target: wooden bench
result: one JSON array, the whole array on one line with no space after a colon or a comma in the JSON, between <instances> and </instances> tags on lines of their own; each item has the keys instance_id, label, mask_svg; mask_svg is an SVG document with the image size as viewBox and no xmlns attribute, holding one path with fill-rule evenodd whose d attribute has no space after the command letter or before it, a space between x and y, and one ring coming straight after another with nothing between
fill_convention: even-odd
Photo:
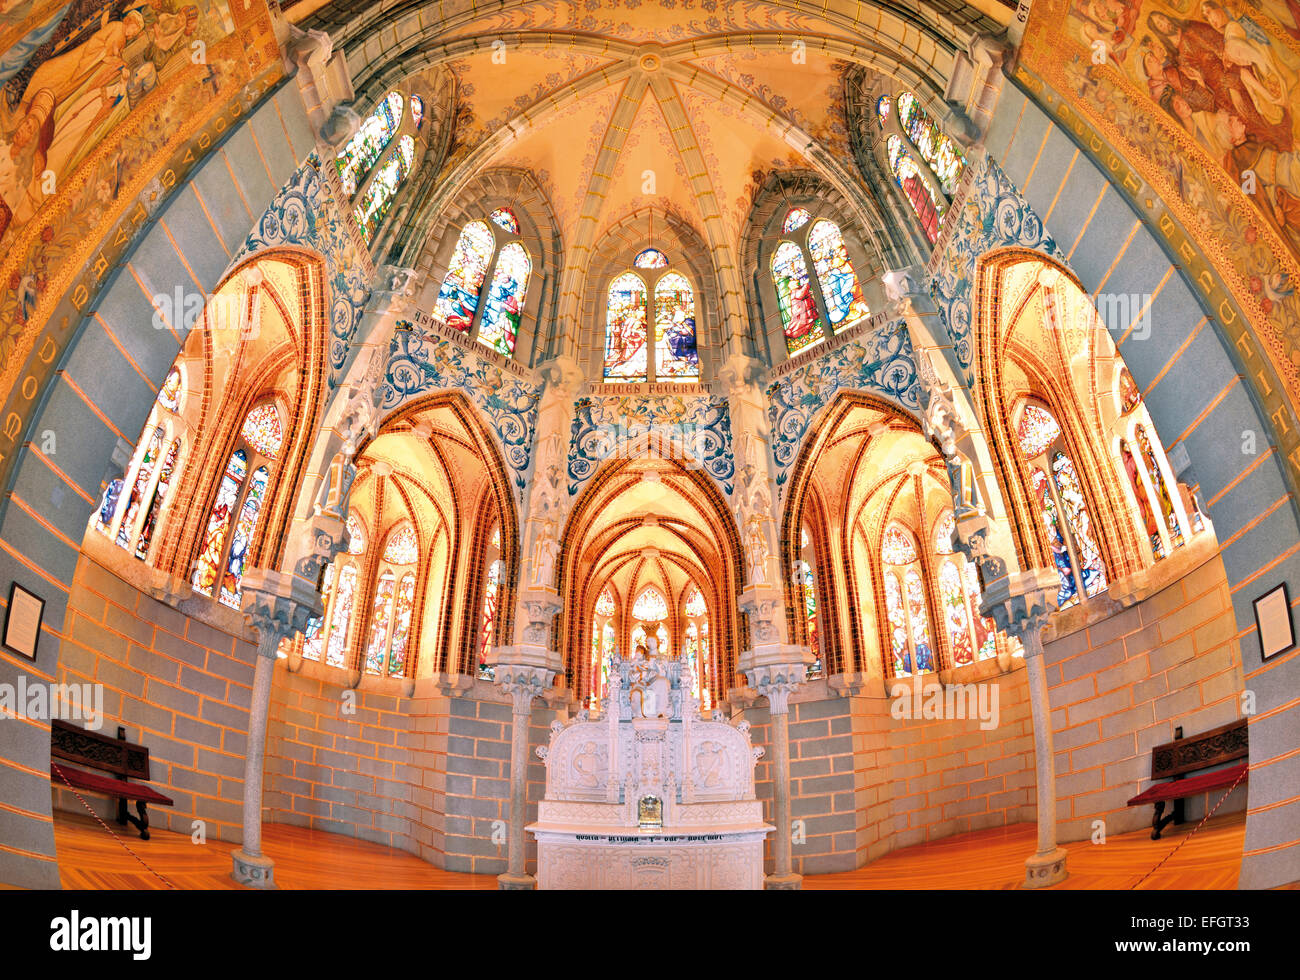
<instances>
[{"instance_id":1,"label":"wooden bench","mask_svg":"<svg viewBox=\"0 0 1300 980\"><path fill-rule=\"evenodd\" d=\"M1181 725L1175 729L1175 741L1155 746L1152 751L1151 779L1171 779L1152 786L1127 802L1128 807L1151 803L1155 806L1151 837L1154 841L1160 838L1162 829L1171 821L1181 824L1184 820L1183 800L1204 792L1231 786L1247 779L1248 763L1244 761L1234 766L1185 778L1187 774L1248 757L1247 721L1242 719L1185 739ZM1162 816L1168 801L1174 801L1172 813Z\"/></svg>"},{"instance_id":2,"label":"wooden bench","mask_svg":"<svg viewBox=\"0 0 1300 980\"><path fill-rule=\"evenodd\" d=\"M99 793L118 800L117 822L124 826L129 822L138 827L141 840L149 840L147 806L151 803L171 807L175 801L146 785L128 781L134 779L146 781L150 779L149 751L145 746L126 741L124 727L118 727L116 738L80 728L63 720L53 720L52 726L51 756L65 762L113 774L104 776L74 768L70 765L51 761L51 775L56 784ZM128 814L128 801L135 801L138 817Z\"/></svg>"}]
</instances>

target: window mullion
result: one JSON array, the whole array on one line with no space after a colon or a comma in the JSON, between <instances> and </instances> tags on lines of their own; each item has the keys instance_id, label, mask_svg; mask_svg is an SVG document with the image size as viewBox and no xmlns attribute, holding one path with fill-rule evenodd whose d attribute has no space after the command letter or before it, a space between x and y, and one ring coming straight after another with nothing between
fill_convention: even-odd
<instances>
[{"instance_id":1,"label":"window mullion","mask_svg":"<svg viewBox=\"0 0 1300 980\"><path fill-rule=\"evenodd\" d=\"M823 339L830 342L834 336L834 331L830 321L829 311L818 272L809 248L807 247L805 234L804 240L794 242L799 248L807 269L810 288L813 292L815 301L818 307ZM806 224L809 228L820 219L813 218Z\"/></svg>"},{"instance_id":2,"label":"window mullion","mask_svg":"<svg viewBox=\"0 0 1300 980\"><path fill-rule=\"evenodd\" d=\"M501 249L497 244L496 235L494 231L493 236L493 257L489 263L487 271L479 293L479 301L467 334L468 339L472 342L477 341L483 318L490 300L491 289L500 256Z\"/></svg>"},{"instance_id":3,"label":"window mullion","mask_svg":"<svg viewBox=\"0 0 1300 980\"><path fill-rule=\"evenodd\" d=\"M1045 462L1044 471L1047 477L1048 487L1056 508L1058 528L1065 544L1074 575L1077 600L1082 603L1088 598L1083 580L1082 566L1074 536L1074 532L1056 481L1055 472L1051 466L1050 455L1042 457Z\"/></svg>"}]
</instances>

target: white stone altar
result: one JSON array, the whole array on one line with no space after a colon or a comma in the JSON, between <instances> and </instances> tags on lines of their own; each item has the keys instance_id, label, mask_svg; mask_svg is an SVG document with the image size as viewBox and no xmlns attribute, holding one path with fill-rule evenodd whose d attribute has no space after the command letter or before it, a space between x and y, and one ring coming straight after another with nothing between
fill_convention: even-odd
<instances>
[{"instance_id":1,"label":"white stone altar","mask_svg":"<svg viewBox=\"0 0 1300 980\"><path fill-rule=\"evenodd\" d=\"M751 746L748 722L731 725L716 710L710 720L702 718L687 662L639 655L625 661L614 654L610 664L608 692L595 718L585 709L567 723L553 722L550 744L535 749L546 765L546 791L535 822L526 828L538 842L538 888L547 889L760 889L763 885L763 841L774 828L764 823L754 788L754 766L764 749Z\"/></svg>"}]
</instances>

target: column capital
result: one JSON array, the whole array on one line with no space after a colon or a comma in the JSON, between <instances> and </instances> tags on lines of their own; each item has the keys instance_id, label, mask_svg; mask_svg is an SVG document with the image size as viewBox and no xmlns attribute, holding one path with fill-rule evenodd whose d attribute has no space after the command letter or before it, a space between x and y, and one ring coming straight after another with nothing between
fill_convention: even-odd
<instances>
[{"instance_id":1,"label":"column capital","mask_svg":"<svg viewBox=\"0 0 1300 980\"><path fill-rule=\"evenodd\" d=\"M750 685L758 695L768 697L771 714L788 714L789 697L806 679L806 664L802 662L788 662L780 664L772 664L742 668ZM791 647L790 651L802 651L807 652L807 648Z\"/></svg>"},{"instance_id":2,"label":"column capital","mask_svg":"<svg viewBox=\"0 0 1300 980\"><path fill-rule=\"evenodd\" d=\"M303 630L309 618L322 615L321 598L313 582L297 574L253 568L249 568L243 575L241 586L242 597L241 610L249 622L260 633L259 656L273 657L281 640Z\"/></svg>"},{"instance_id":3,"label":"column capital","mask_svg":"<svg viewBox=\"0 0 1300 980\"><path fill-rule=\"evenodd\" d=\"M512 698L514 715L526 714L530 711L533 700L546 694L553 684L557 672L548 668L513 664L497 664L495 678L497 686Z\"/></svg>"},{"instance_id":4,"label":"column capital","mask_svg":"<svg viewBox=\"0 0 1300 980\"><path fill-rule=\"evenodd\" d=\"M981 609L982 613L993 618L999 630L1020 640L1027 658L1043 653L1040 634L1050 615L1056 611L1059 578L1054 569L1033 569L1007 576L994 583L986 590Z\"/></svg>"}]
</instances>

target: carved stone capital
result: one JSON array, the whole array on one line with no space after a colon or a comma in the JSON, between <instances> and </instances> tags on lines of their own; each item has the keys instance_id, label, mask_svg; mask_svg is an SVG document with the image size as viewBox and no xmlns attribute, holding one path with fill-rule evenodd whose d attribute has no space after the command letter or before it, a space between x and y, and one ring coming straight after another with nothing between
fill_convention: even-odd
<instances>
[{"instance_id":1,"label":"carved stone capital","mask_svg":"<svg viewBox=\"0 0 1300 980\"><path fill-rule=\"evenodd\" d=\"M884 272L881 277L887 299L890 303L907 299L911 297L928 295L924 286L926 276L924 268L918 265L910 265Z\"/></svg>"},{"instance_id":2,"label":"carved stone capital","mask_svg":"<svg viewBox=\"0 0 1300 980\"><path fill-rule=\"evenodd\" d=\"M342 515L320 510L304 524L299 540L299 547L294 566L295 573L310 582L318 581L321 568L333 560L348 544L345 519Z\"/></svg>"},{"instance_id":3,"label":"carved stone capital","mask_svg":"<svg viewBox=\"0 0 1300 980\"><path fill-rule=\"evenodd\" d=\"M583 379L582 369L576 359L565 355L561 355L545 362L537 368L548 389L554 389L562 393L571 393L576 391Z\"/></svg>"},{"instance_id":4,"label":"carved stone capital","mask_svg":"<svg viewBox=\"0 0 1300 980\"><path fill-rule=\"evenodd\" d=\"M1056 611L1059 579L1054 569L1033 569L1008 576L994 583L986 590L980 613L994 619L998 630L1020 640L1026 659L1042 654L1041 631L1051 614Z\"/></svg>"},{"instance_id":5,"label":"carved stone capital","mask_svg":"<svg viewBox=\"0 0 1300 980\"><path fill-rule=\"evenodd\" d=\"M801 662L749 667L744 672L750 685L758 695L768 697L771 714L788 714L789 697L806 679L806 665Z\"/></svg>"},{"instance_id":6,"label":"carved stone capital","mask_svg":"<svg viewBox=\"0 0 1300 980\"><path fill-rule=\"evenodd\" d=\"M786 628L783 599L780 591L770 586L749 587L742 594L738 603L742 611L748 617L752 643L755 648L784 644L786 640Z\"/></svg>"},{"instance_id":7,"label":"carved stone capital","mask_svg":"<svg viewBox=\"0 0 1300 980\"><path fill-rule=\"evenodd\" d=\"M512 700L514 715L529 714L534 699L544 696L553 684L556 672L547 668L501 664L496 667L495 682Z\"/></svg>"},{"instance_id":8,"label":"carved stone capital","mask_svg":"<svg viewBox=\"0 0 1300 980\"><path fill-rule=\"evenodd\" d=\"M258 655L273 657L281 640L304 630L309 618L322 615L321 598L315 587L315 583L295 574L254 568L245 570L241 584L242 598L241 610L248 621L260 634Z\"/></svg>"},{"instance_id":9,"label":"carved stone capital","mask_svg":"<svg viewBox=\"0 0 1300 980\"><path fill-rule=\"evenodd\" d=\"M744 354L734 353L725 360L717 372L717 377L723 382L730 396L735 397L742 393L754 383L761 369L761 365L756 359Z\"/></svg>"}]
</instances>

